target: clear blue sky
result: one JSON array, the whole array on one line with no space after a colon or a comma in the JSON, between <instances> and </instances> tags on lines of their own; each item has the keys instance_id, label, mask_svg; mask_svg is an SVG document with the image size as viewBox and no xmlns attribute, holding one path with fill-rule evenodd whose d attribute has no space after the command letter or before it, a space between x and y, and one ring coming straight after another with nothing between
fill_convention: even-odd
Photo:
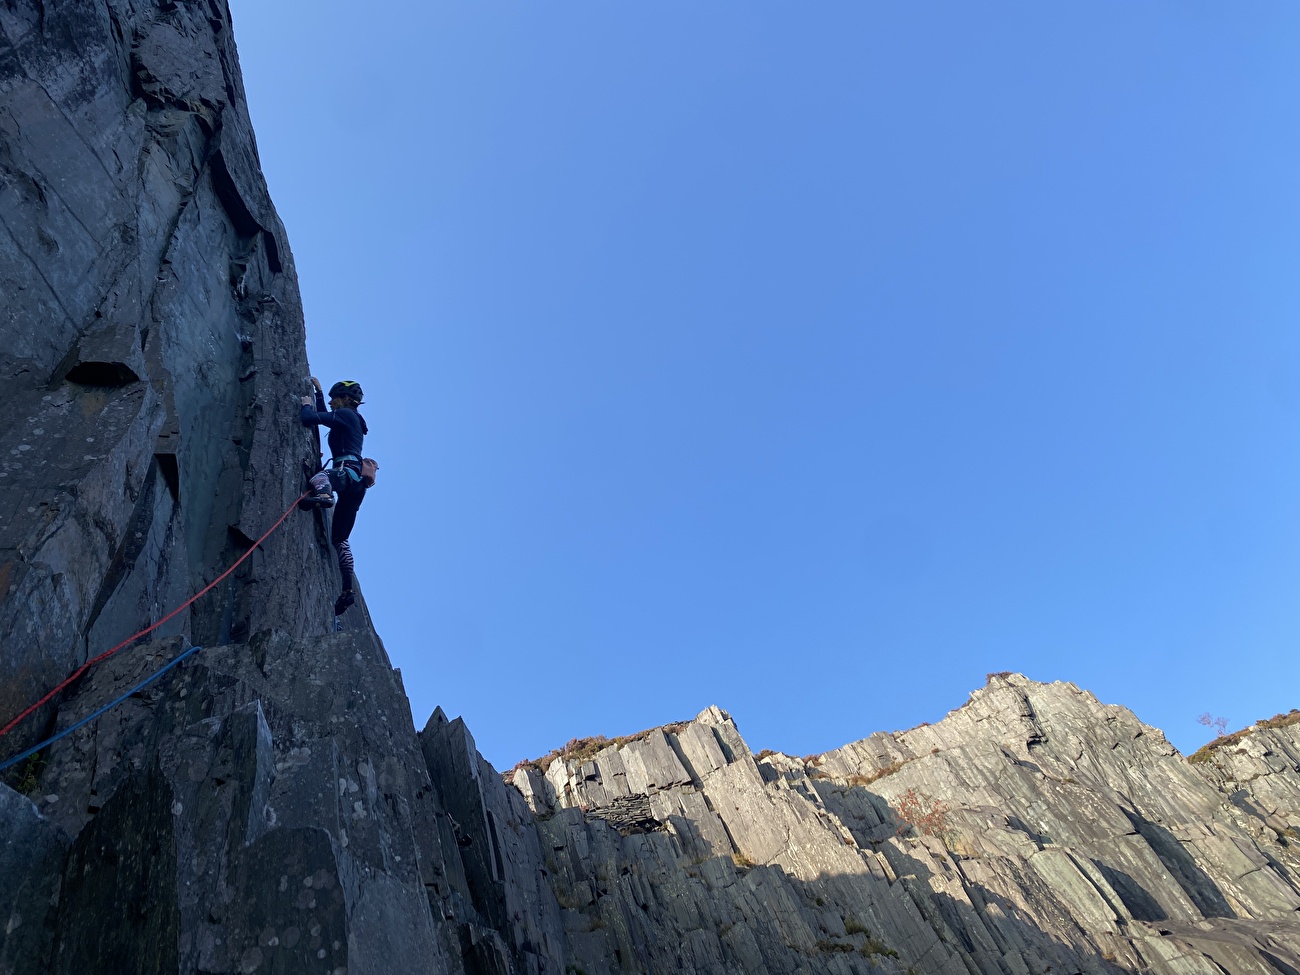
<instances>
[{"instance_id":1,"label":"clear blue sky","mask_svg":"<svg viewBox=\"0 0 1300 975\"><path fill-rule=\"evenodd\" d=\"M732 712L751 745L804 754L944 716L995 670L1073 681L1163 729L1185 751L1208 740L1203 710L1240 725L1300 704L1300 4L1285 2L900 2L396 0L364 9L334 0L230 0L262 162L297 257L316 375L362 381L380 477L353 534L362 586L421 726L435 704L466 718L485 756L502 768L585 734L626 734L719 705Z\"/></svg>"}]
</instances>

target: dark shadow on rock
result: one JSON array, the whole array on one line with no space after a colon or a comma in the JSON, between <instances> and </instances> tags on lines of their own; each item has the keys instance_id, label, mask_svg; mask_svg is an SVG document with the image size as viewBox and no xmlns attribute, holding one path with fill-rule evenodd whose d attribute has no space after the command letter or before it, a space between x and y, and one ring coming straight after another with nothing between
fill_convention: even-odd
<instances>
[{"instance_id":1,"label":"dark shadow on rock","mask_svg":"<svg viewBox=\"0 0 1300 975\"><path fill-rule=\"evenodd\" d=\"M177 971L179 959L177 948L180 920L175 894L176 854L172 791L155 763L142 772L132 775L74 841L64 870L59 910L58 935L51 972L78 975L88 972L154 972Z\"/></svg>"},{"instance_id":2,"label":"dark shadow on rock","mask_svg":"<svg viewBox=\"0 0 1300 975\"><path fill-rule=\"evenodd\" d=\"M1121 899L1126 909L1138 920L1149 922L1161 921L1167 919L1167 914L1145 888L1125 872L1094 859L1093 862Z\"/></svg>"},{"instance_id":3,"label":"dark shadow on rock","mask_svg":"<svg viewBox=\"0 0 1300 975\"><path fill-rule=\"evenodd\" d=\"M1178 840L1164 827L1147 820L1134 810L1123 809L1124 814L1162 862L1179 885L1204 916L1232 918L1237 916L1214 881L1200 868Z\"/></svg>"},{"instance_id":4,"label":"dark shadow on rock","mask_svg":"<svg viewBox=\"0 0 1300 975\"><path fill-rule=\"evenodd\" d=\"M1300 971L1288 964L1266 949L1261 949L1261 955L1267 961L1283 975L1300 975Z\"/></svg>"},{"instance_id":5,"label":"dark shadow on rock","mask_svg":"<svg viewBox=\"0 0 1300 975\"><path fill-rule=\"evenodd\" d=\"M1030 827L1016 816L1007 816L1008 825L1013 829L1024 833L1040 847L1054 842L1051 837L1040 833Z\"/></svg>"},{"instance_id":6,"label":"dark shadow on rock","mask_svg":"<svg viewBox=\"0 0 1300 975\"><path fill-rule=\"evenodd\" d=\"M675 891L674 902L707 903L717 899L717 888L738 884L763 896L746 902L759 913L744 922L749 934L738 940L732 924L663 936L676 923L670 910L614 894L600 882L593 882L595 897L584 903L569 901L571 964L587 971L589 958L622 958L632 948L646 971L667 970L674 964L702 972L722 971L898 973L968 972L974 975L1003 975L1007 972L1113 975L1143 971L1135 956L1129 964L1088 943L1080 929L1078 943L1066 943L1020 917L1016 904L973 883L964 885L971 902L931 891L923 854L910 862L911 872L890 883L867 875L828 875L815 882L799 881L779 865L737 866L730 855L692 861L672 883L698 886L692 896ZM893 930L872 915L887 915L900 897L912 903L914 923L910 931ZM607 838L629 858L623 873L642 855L626 841L650 836ZM917 946L926 925L934 934L909 956L908 945ZM601 821L587 820L595 830L613 829ZM1119 937L1115 939L1119 954L1127 950ZM597 832L596 846L610 848ZM659 832L657 843L674 842ZM801 927L812 937L792 935ZM717 960L711 966L701 962L705 957ZM617 965L601 970L624 971Z\"/></svg>"}]
</instances>

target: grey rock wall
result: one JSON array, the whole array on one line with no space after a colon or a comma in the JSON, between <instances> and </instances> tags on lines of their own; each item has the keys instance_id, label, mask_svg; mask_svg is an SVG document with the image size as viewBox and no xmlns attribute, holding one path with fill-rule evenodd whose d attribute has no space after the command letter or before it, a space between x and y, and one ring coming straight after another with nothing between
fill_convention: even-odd
<instances>
[{"instance_id":1,"label":"grey rock wall","mask_svg":"<svg viewBox=\"0 0 1300 975\"><path fill-rule=\"evenodd\" d=\"M1278 856L1294 874L1300 875L1300 778L1295 774L1300 768L1300 712L1295 711L1268 722L1262 722L1242 734L1231 736L1221 745L1204 749L1204 760L1194 761L1194 768L1217 790L1228 795L1234 808L1230 811L1238 825L1268 845L1273 841L1280 845Z\"/></svg>"},{"instance_id":2,"label":"grey rock wall","mask_svg":"<svg viewBox=\"0 0 1300 975\"><path fill-rule=\"evenodd\" d=\"M318 445L295 419L306 376L305 331L291 253L260 173L226 6L219 0L62 0L56 3L3 0L0 11L0 368L6 387L0 441L0 722L6 722L83 662L163 616L232 565L299 495ZM322 516L296 513L230 579L140 643L109 659L1 741L4 758L95 711L192 643L206 649L125 703L8 773L0 798L4 903L0 971L436 972L465 970L451 878L463 873L456 845L443 856L440 811L400 683L359 605L342 635L328 633L337 581Z\"/></svg>"},{"instance_id":3,"label":"grey rock wall","mask_svg":"<svg viewBox=\"0 0 1300 975\"><path fill-rule=\"evenodd\" d=\"M460 926L467 956L485 959L479 966L490 972L521 972L530 975L564 971L566 952L559 907L545 866L540 837L527 803L477 752L471 735L460 718L450 722L438 708L420 735L421 748L444 814L439 821L446 847L460 849L452 915Z\"/></svg>"},{"instance_id":4,"label":"grey rock wall","mask_svg":"<svg viewBox=\"0 0 1300 975\"><path fill-rule=\"evenodd\" d=\"M926 972L1288 972L1300 969L1300 890L1291 823L1300 776L1294 728L1259 729L1214 763L1191 765L1156 730L1069 684L1037 684L1017 675L1000 675L942 722L898 734L878 734L805 762L776 753L755 760L725 713L710 708L690 723L571 760L561 755L542 775L524 766L511 779L536 813L551 856L571 949L586 971L858 971L894 965ZM650 809L650 820L632 821L622 814L634 796Z\"/></svg>"},{"instance_id":5,"label":"grey rock wall","mask_svg":"<svg viewBox=\"0 0 1300 975\"><path fill-rule=\"evenodd\" d=\"M84 660L160 617L229 566L297 495L316 446L289 418L307 375L302 312L289 247L260 175L225 4L71 0L58 2L0 2L0 296L0 371L6 391L0 428L0 632L7 636L0 664L0 715L13 715ZM271 625L300 636L325 631L330 568L318 526L300 518L215 593L159 631L205 643L243 640ZM39 736L52 718L49 710L17 733L24 742Z\"/></svg>"},{"instance_id":6,"label":"grey rock wall","mask_svg":"<svg viewBox=\"0 0 1300 975\"><path fill-rule=\"evenodd\" d=\"M70 971L464 972L460 937L501 938L458 901L466 868L425 765L401 683L374 634L339 633L302 643L278 633L247 644L208 648L114 711L49 747L34 803L5 792L19 812L11 817L29 833L40 827L48 851L36 863L17 858L24 871L50 881L40 868L59 860L57 922L31 928L17 972ZM60 724L71 726L181 648L180 640L139 646L98 666L60 713ZM476 830L470 848L486 846L486 837Z\"/></svg>"}]
</instances>

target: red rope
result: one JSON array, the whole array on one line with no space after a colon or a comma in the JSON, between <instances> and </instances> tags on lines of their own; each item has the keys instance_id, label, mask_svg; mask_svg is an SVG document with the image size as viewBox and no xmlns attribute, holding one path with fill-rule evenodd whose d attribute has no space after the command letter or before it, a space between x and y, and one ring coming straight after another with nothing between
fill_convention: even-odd
<instances>
[{"instance_id":1,"label":"red rope","mask_svg":"<svg viewBox=\"0 0 1300 975\"><path fill-rule=\"evenodd\" d=\"M0 738L8 733L24 719L49 701L94 665L106 659L131 643L162 625L183 611L225 579L249 557L291 514L301 500L309 494L310 490L300 495L270 528L234 563L204 588L156 622L134 634L112 648L86 661L69 676L38 701L19 714L0 730Z\"/></svg>"}]
</instances>

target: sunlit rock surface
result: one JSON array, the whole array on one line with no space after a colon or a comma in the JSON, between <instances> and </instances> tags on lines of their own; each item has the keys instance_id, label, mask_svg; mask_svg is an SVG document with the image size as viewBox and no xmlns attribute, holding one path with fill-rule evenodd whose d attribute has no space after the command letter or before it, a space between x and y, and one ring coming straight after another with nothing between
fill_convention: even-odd
<instances>
[{"instance_id":1,"label":"sunlit rock surface","mask_svg":"<svg viewBox=\"0 0 1300 975\"><path fill-rule=\"evenodd\" d=\"M338 583L322 514L295 513L227 580L138 643L107 659L0 741L0 761L59 731L69 735L6 772L0 790L0 975L103 972L308 973L947 973L1299 973L1300 725L1285 719L1232 736L1189 763L1155 729L1073 687L999 675L940 724L864 740L808 761L750 749L723 710L614 743L586 743L501 776L482 759L465 724L436 711L421 731L363 604L333 633L330 608ZM0 724L6 723L80 665L167 614L229 567L299 497L319 446L296 418L308 366L292 253L263 182L223 0L0 0L0 504ZM141 683L194 644L203 648L145 687ZM126 700L88 724L77 725L121 696Z\"/></svg>"},{"instance_id":2,"label":"sunlit rock surface","mask_svg":"<svg viewBox=\"0 0 1300 975\"><path fill-rule=\"evenodd\" d=\"M726 715L713 707L690 722L575 757L562 754L545 768L520 766L511 778L539 816L572 953L588 971L634 971L638 960L654 971L680 966L706 971L863 971L895 960L922 972L1300 972L1297 787L1300 783L1299 725L1254 729L1194 765L1125 708L1104 705L1069 683L1043 684L999 674L942 722L896 734L878 734L807 761L772 753L756 760ZM623 825L609 814L636 799L649 806L653 821Z\"/></svg>"}]
</instances>

